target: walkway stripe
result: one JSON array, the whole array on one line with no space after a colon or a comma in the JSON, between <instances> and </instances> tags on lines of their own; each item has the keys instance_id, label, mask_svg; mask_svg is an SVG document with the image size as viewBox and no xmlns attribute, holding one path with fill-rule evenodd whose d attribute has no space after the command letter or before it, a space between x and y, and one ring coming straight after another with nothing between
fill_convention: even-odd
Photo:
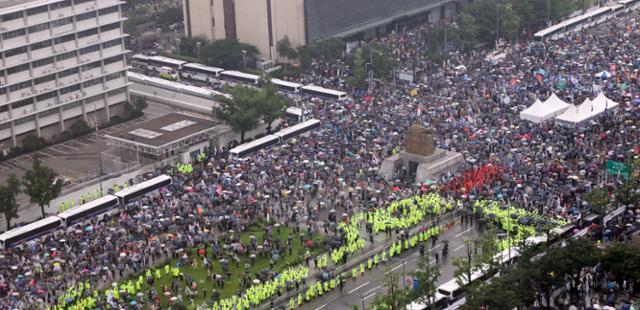
<instances>
[{"instance_id":1,"label":"walkway stripe","mask_svg":"<svg viewBox=\"0 0 640 310\"><path fill-rule=\"evenodd\" d=\"M465 234L473 229L473 228L473 227L466 230L455 235L454 237L457 238L462 235Z\"/></svg>"},{"instance_id":2,"label":"walkway stripe","mask_svg":"<svg viewBox=\"0 0 640 310\"><path fill-rule=\"evenodd\" d=\"M363 300L365 300L376 295L375 291L374 293L373 293L370 295L363 297Z\"/></svg>"},{"instance_id":3,"label":"walkway stripe","mask_svg":"<svg viewBox=\"0 0 640 310\"><path fill-rule=\"evenodd\" d=\"M462 249L465 245L464 244L452 250L455 251L453 252L460 250L458 249Z\"/></svg>"},{"instance_id":4,"label":"walkway stripe","mask_svg":"<svg viewBox=\"0 0 640 310\"><path fill-rule=\"evenodd\" d=\"M321 306L315 309L315 310L319 310L322 309L328 305L326 304L325 304Z\"/></svg>"},{"instance_id":5,"label":"walkway stripe","mask_svg":"<svg viewBox=\"0 0 640 310\"><path fill-rule=\"evenodd\" d=\"M373 292L378 289L384 286L380 285L378 286L377 286L369 290L362 295L367 295L372 292Z\"/></svg>"},{"instance_id":6,"label":"walkway stripe","mask_svg":"<svg viewBox=\"0 0 640 310\"><path fill-rule=\"evenodd\" d=\"M39 151L40 154L50 157L54 158L58 158L55 156L50 154L43 151Z\"/></svg>"},{"instance_id":7,"label":"walkway stripe","mask_svg":"<svg viewBox=\"0 0 640 310\"><path fill-rule=\"evenodd\" d=\"M348 294L351 294L361 288L369 284L370 283L368 280L367 282L359 286L348 292Z\"/></svg>"}]
</instances>

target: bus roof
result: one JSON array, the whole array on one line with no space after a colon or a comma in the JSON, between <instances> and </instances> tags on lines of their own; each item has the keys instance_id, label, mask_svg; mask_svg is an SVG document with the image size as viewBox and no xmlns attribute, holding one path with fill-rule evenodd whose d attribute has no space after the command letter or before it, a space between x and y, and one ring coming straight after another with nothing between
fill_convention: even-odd
<instances>
[{"instance_id":1,"label":"bus roof","mask_svg":"<svg viewBox=\"0 0 640 310\"><path fill-rule=\"evenodd\" d=\"M254 78L256 79L261 78L257 75L245 73L238 71L229 70L225 70L220 74L224 74L237 77L252 79Z\"/></svg>"},{"instance_id":2,"label":"bus roof","mask_svg":"<svg viewBox=\"0 0 640 310\"><path fill-rule=\"evenodd\" d=\"M300 116L303 114L302 111L302 109L297 107L288 107L285 111L286 113L293 114Z\"/></svg>"},{"instance_id":3,"label":"bus roof","mask_svg":"<svg viewBox=\"0 0 640 310\"><path fill-rule=\"evenodd\" d=\"M132 194L137 192L143 189L151 187L159 183L161 183L171 179L171 177L166 175L161 175L151 179L138 184L128 188L120 191L114 194L115 196L120 197L125 197Z\"/></svg>"},{"instance_id":4,"label":"bus roof","mask_svg":"<svg viewBox=\"0 0 640 310\"><path fill-rule=\"evenodd\" d=\"M56 222L61 222L60 218L53 216L48 217L26 225L24 226L18 227L6 232L0 236L0 240L4 241L8 239L21 234L28 231L31 231L38 228L49 225Z\"/></svg>"},{"instance_id":5,"label":"bus roof","mask_svg":"<svg viewBox=\"0 0 640 310\"><path fill-rule=\"evenodd\" d=\"M429 309L428 304L425 303L413 302L411 304L407 305L406 310L420 310ZM435 301L436 303L441 300L445 298L447 298L448 297L438 292L436 292L435 295Z\"/></svg>"},{"instance_id":6,"label":"bus roof","mask_svg":"<svg viewBox=\"0 0 640 310\"><path fill-rule=\"evenodd\" d=\"M148 58L150 59L148 60L154 60L159 62L163 62L174 65L179 66L183 65L187 63L187 61L180 60L167 57L163 56L153 56Z\"/></svg>"},{"instance_id":7,"label":"bus roof","mask_svg":"<svg viewBox=\"0 0 640 310\"><path fill-rule=\"evenodd\" d=\"M337 91L332 89L324 88L319 86L311 85L306 85L308 86L303 86L302 89L306 89L307 90L321 92L326 93L332 95L340 96L342 95L346 95L346 93L345 92Z\"/></svg>"},{"instance_id":8,"label":"bus roof","mask_svg":"<svg viewBox=\"0 0 640 310\"><path fill-rule=\"evenodd\" d=\"M210 71L212 72L216 72L218 73L224 71L224 69L216 67L207 66L203 64L197 63L187 63L183 65L183 68L192 68Z\"/></svg>"},{"instance_id":9,"label":"bus roof","mask_svg":"<svg viewBox=\"0 0 640 310\"><path fill-rule=\"evenodd\" d=\"M143 54L136 54L132 56L133 59L148 60L149 58L150 57Z\"/></svg>"},{"instance_id":10,"label":"bus roof","mask_svg":"<svg viewBox=\"0 0 640 310\"><path fill-rule=\"evenodd\" d=\"M62 218L67 218L88 210L89 210L101 205L114 202L114 200L117 201L117 197L110 195L105 196L90 202L69 210L57 215Z\"/></svg>"},{"instance_id":11,"label":"bus roof","mask_svg":"<svg viewBox=\"0 0 640 310\"><path fill-rule=\"evenodd\" d=\"M281 85L291 87L302 87L303 85L299 83L292 82L274 78L273 79L272 77L271 82L277 85Z\"/></svg>"},{"instance_id":12,"label":"bus roof","mask_svg":"<svg viewBox=\"0 0 640 310\"><path fill-rule=\"evenodd\" d=\"M287 134L294 133L302 129L303 129L317 125L318 125L322 122L316 119L311 119L304 122L285 128L275 133L274 135L277 135L286 136Z\"/></svg>"},{"instance_id":13,"label":"bus roof","mask_svg":"<svg viewBox=\"0 0 640 310\"><path fill-rule=\"evenodd\" d=\"M238 146L230 150L230 153L238 155L246 151L257 146L267 143L272 142L279 139L280 138L274 135L268 135L250 142Z\"/></svg>"}]
</instances>

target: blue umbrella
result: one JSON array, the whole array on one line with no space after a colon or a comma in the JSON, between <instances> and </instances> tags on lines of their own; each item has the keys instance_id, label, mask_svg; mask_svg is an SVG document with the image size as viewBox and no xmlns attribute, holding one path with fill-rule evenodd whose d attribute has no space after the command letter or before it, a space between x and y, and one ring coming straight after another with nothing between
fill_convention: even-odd
<instances>
[{"instance_id":1,"label":"blue umbrella","mask_svg":"<svg viewBox=\"0 0 640 310\"><path fill-rule=\"evenodd\" d=\"M631 102L637 105L640 105L640 98L636 98L631 101Z\"/></svg>"}]
</instances>

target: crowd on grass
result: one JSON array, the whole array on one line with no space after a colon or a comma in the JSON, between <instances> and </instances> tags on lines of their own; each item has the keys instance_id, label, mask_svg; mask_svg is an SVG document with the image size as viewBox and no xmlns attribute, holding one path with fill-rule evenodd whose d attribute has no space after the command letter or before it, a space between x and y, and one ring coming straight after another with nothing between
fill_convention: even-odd
<instances>
[{"instance_id":1,"label":"crowd on grass","mask_svg":"<svg viewBox=\"0 0 640 310\"><path fill-rule=\"evenodd\" d=\"M421 193L423 187L410 181L410 171L398 171L394 181L388 182L378 176L377 171L383 159L403 148L405 129L417 122L434 129L438 147L464 153L467 170L490 162L501 167L499 175L483 180L470 189L445 186L461 175L452 173L435 182L443 194L471 205L477 199L498 200L553 218L578 221L591 211L585 195L600 183L618 187L617 177L605 175L603 166L607 160L623 161L638 157L639 143L638 72L640 61L636 54L640 43L640 19L634 13L595 28L568 35L560 40L543 44L526 41L505 47L506 58L497 62L486 61L480 50L465 54L452 45L447 57L447 66L432 62L424 55L430 42L422 40L434 25L402 30L376 40L392 52L402 68L418 67L415 84L381 76L366 94L367 100L357 97L347 103L322 100L304 101L305 109L322 122L322 127L309 135L272 147L241 160L229 159L224 149L210 151L207 160L191 174L174 174L174 184L127 207L120 213L106 220L87 223L74 230L56 233L2 252L0 259L0 309L20 309L59 306L78 297L67 290L83 284L85 294L129 275L141 272L167 258L180 258L187 248L207 248L211 264L221 264L220 258L232 260L239 250L217 238L220 233L245 230L257 220L267 217L312 235L318 233L319 221L326 222L332 208L349 216L361 210L375 210L389 205L391 201ZM536 124L521 120L518 113L537 99L543 100L553 93L573 104L600 93L621 104L616 111L607 111L598 118L574 127L560 126L551 122ZM350 72L345 59L314 59L312 74L301 78L306 82L319 82L322 86L354 92L345 82ZM141 304L130 304L136 296L125 298L101 298L100 303L110 303L112 307L142 308ZM609 79L596 78L595 74L604 70L613 71ZM145 306L157 309L161 305L151 297ZM339 246L346 238L336 238L334 246ZM410 95L410 89L418 89L417 96ZM465 70L453 70L461 64ZM637 226L635 216L630 223Z\"/></svg>"}]
</instances>

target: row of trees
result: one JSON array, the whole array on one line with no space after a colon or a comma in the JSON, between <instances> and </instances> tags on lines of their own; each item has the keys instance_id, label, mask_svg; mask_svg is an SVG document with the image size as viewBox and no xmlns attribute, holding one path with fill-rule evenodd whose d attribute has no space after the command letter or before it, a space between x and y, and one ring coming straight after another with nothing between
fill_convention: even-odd
<instances>
[{"instance_id":1,"label":"row of trees","mask_svg":"<svg viewBox=\"0 0 640 310\"><path fill-rule=\"evenodd\" d=\"M491 309L511 309L532 305L537 301L549 304L553 292L571 277L578 284L580 272L584 267L592 267L601 262L604 271L609 273L621 285L623 281L636 284L640 278L640 251L627 244L617 243L601 251L590 240L568 240L565 247L544 248L545 255L538 257L535 249L525 247L516 265L499 265L493 262L488 266L485 258L491 253L475 254L471 246L467 245L465 256L454 258L455 274L459 284L466 283L471 274L480 268L482 264L489 267L489 273L499 272L500 275L487 282L477 281L465 287L466 309L480 309L484 307ZM402 309L411 302L429 303L435 295L440 274L439 265L429 264L429 255L419 261L418 269L410 274L419 282L418 288L399 288L397 276L389 273L386 280L387 294L376 297L373 305L377 309ZM580 297L575 286L569 293L574 300Z\"/></svg>"},{"instance_id":2,"label":"row of trees","mask_svg":"<svg viewBox=\"0 0 640 310\"><path fill-rule=\"evenodd\" d=\"M12 219L17 218L19 206L17 199L19 194L24 193L30 197L30 201L39 205L41 210L42 217L46 216L44 207L49 205L51 201L60 195L64 183L55 171L48 167L43 165L39 158L34 157L31 169L27 171L21 180L14 174L10 174L6 184L0 186L0 212L4 215L8 229L10 228Z\"/></svg>"},{"instance_id":3,"label":"row of trees","mask_svg":"<svg viewBox=\"0 0 640 310\"><path fill-rule=\"evenodd\" d=\"M211 66L223 68L229 70L254 69L258 58L259 52L256 46L250 44L242 43L236 40L229 39L211 40L196 37L192 38L184 37L180 39L178 52L181 56L185 56L197 60L201 63Z\"/></svg>"},{"instance_id":4,"label":"row of trees","mask_svg":"<svg viewBox=\"0 0 640 310\"><path fill-rule=\"evenodd\" d=\"M271 128L274 121L282 116L285 108L290 104L278 91L276 86L266 76L261 79L261 88L257 89L239 84L225 89L225 93L231 96L218 96L217 100L221 105L213 107L213 115L217 118L227 123L235 132L239 132L241 136L240 143L244 143L245 137L245 133L258 127L261 120L267 125L267 132L271 132Z\"/></svg>"}]
</instances>

